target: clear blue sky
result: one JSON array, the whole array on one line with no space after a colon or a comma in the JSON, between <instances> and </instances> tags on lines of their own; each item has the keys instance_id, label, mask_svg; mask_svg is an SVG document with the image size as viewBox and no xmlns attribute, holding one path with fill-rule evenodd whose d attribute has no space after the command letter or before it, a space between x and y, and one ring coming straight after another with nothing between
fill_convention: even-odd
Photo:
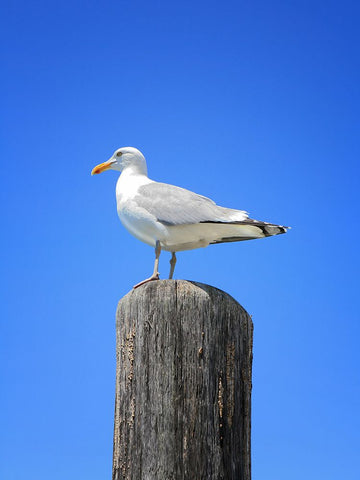
<instances>
[{"instance_id":1,"label":"clear blue sky","mask_svg":"<svg viewBox=\"0 0 360 480\"><path fill-rule=\"evenodd\" d=\"M139 147L147 158L151 178L177 184L213 198L221 205L249 210L252 217L293 226L287 235L249 242L216 246L179 254L176 277L208 283L229 292L252 314L255 326L254 349L252 458L254 480L359 480L359 258L358 254L359 220L359 3L355 1L187 1L177 2L115 1L27 2L19 0L2 4L1 27L2 61L1 178L1 317L0 478L7 480L94 480L111 478L115 361L115 311L118 300L137 282L152 272L153 250L130 236L117 219L114 190L117 176L113 171L91 178L91 167L107 159L118 146ZM166 278L169 254L163 253L159 271Z\"/></svg>"}]
</instances>

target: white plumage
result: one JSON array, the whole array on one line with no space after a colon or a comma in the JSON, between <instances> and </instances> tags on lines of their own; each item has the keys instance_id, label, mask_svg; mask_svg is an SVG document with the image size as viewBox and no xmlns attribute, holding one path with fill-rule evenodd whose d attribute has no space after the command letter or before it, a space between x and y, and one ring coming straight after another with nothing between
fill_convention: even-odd
<instances>
[{"instance_id":1,"label":"white plumage","mask_svg":"<svg viewBox=\"0 0 360 480\"><path fill-rule=\"evenodd\" d=\"M185 189L176 186L155 182L148 178L145 158L140 151L132 147L124 147L115 151L112 157L106 162L94 168L91 174L96 174L109 169L121 171L116 187L117 210L121 221L127 230L138 239L154 247L156 255L154 271L151 277L139 283L136 287L148 281L159 279L158 264L161 249L172 252L171 266L169 279L173 276L176 260L175 252L203 247L216 243L231 242L253 239L285 233L288 228L282 226L250 219L245 211L226 208L217 205L210 199Z\"/></svg>"}]
</instances>

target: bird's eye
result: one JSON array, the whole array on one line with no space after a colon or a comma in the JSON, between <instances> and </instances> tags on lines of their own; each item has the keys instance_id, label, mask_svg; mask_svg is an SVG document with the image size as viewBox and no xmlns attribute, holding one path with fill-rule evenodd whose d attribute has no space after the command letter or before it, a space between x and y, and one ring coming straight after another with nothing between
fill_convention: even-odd
<instances>
[{"instance_id":1,"label":"bird's eye","mask_svg":"<svg viewBox=\"0 0 360 480\"><path fill-rule=\"evenodd\" d=\"M120 157L122 154L122 152L117 152L116 155L116 157Z\"/></svg>"}]
</instances>

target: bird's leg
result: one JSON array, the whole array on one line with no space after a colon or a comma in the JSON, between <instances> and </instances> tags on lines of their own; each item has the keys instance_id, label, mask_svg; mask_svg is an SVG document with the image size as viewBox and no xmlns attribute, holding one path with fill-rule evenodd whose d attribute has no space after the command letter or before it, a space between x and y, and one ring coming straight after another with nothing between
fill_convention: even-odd
<instances>
[{"instance_id":1,"label":"bird's leg","mask_svg":"<svg viewBox=\"0 0 360 480\"><path fill-rule=\"evenodd\" d=\"M172 279L177 259L176 258L175 252L172 252L172 256L170 260L170 268L169 279Z\"/></svg>"},{"instance_id":2,"label":"bird's leg","mask_svg":"<svg viewBox=\"0 0 360 480\"><path fill-rule=\"evenodd\" d=\"M159 259L161 251L160 241L157 240L156 242L155 251L155 260L153 273L151 279L155 279L158 280L159 278L158 265L159 267Z\"/></svg>"},{"instance_id":3,"label":"bird's leg","mask_svg":"<svg viewBox=\"0 0 360 480\"><path fill-rule=\"evenodd\" d=\"M133 288L137 288L142 285L148 282L155 280L159 280L159 274L158 269L160 253L161 253L161 249L160 242L156 240L155 253L155 259L154 268L152 276L142 281L134 286Z\"/></svg>"}]
</instances>

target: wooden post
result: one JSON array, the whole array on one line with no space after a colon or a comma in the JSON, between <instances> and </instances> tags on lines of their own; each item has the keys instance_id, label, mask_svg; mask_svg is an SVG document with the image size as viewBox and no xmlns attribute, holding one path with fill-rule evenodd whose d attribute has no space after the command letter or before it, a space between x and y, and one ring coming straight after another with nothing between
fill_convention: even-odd
<instances>
[{"instance_id":1,"label":"wooden post","mask_svg":"<svg viewBox=\"0 0 360 480\"><path fill-rule=\"evenodd\" d=\"M213 287L198 283L180 280L153 281L132 291L119 301L116 319L117 357L113 466L113 480L209 480L251 480L250 436L252 345L253 323L246 311L229 295Z\"/></svg>"}]
</instances>

